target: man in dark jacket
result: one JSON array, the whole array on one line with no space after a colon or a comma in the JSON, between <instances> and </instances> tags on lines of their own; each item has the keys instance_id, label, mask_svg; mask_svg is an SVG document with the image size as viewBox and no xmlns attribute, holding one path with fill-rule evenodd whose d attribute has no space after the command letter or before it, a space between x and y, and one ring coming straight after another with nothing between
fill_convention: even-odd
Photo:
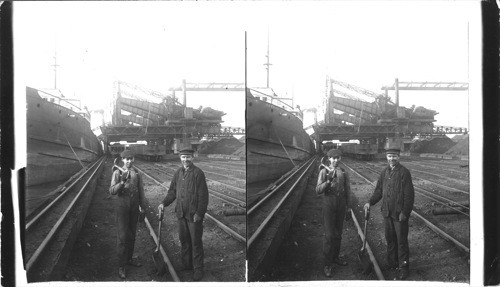
<instances>
[{"instance_id":1,"label":"man in dark jacket","mask_svg":"<svg viewBox=\"0 0 500 287\"><path fill-rule=\"evenodd\" d=\"M380 174L375 190L368 203L364 206L365 212L369 210L371 205L375 204L382 198L381 212L384 218L385 230L385 235L387 243L387 259L389 268L394 269L399 268L399 275L396 279L403 280L407 278L409 274L409 255L408 234L409 228L408 223L409 217L412 211L414 202L414 189L411 175L408 169L403 166L399 163L399 157L400 149L399 144L389 143L385 154L389 164Z\"/></svg>"},{"instance_id":2,"label":"man in dark jacket","mask_svg":"<svg viewBox=\"0 0 500 287\"><path fill-rule=\"evenodd\" d=\"M131 265L139 268L142 264L132 257L134 249L136 230L139 214L145 212L145 197L142 178L137 169L133 167L134 155L130 150L126 150L121 153L121 157L124 164L122 168L117 168L113 173L109 192L113 195L117 195L116 209L117 231L117 242L118 264L119 268L118 272L120 278L125 279L126 275L125 265Z\"/></svg>"},{"instance_id":3,"label":"man in dark jacket","mask_svg":"<svg viewBox=\"0 0 500 287\"><path fill-rule=\"evenodd\" d=\"M338 149L330 149L327 154L329 166L321 169L318 178L316 189L317 194L323 194L323 205L322 209L324 222L325 236L323 247L324 261L324 272L326 277L331 277L332 273L332 267L333 263L343 266L347 266L347 262L340 259L339 256L344 217L346 216L346 211L350 213L350 181L348 173L342 168L339 165L341 158L341 151Z\"/></svg>"},{"instance_id":4,"label":"man in dark jacket","mask_svg":"<svg viewBox=\"0 0 500 287\"><path fill-rule=\"evenodd\" d=\"M193 280L198 282L203 277L204 257L202 238L203 230L203 219L207 209L208 203L208 190L205 176L202 170L193 164L193 155L194 151L190 148L185 148L180 151L180 158L183 166L176 171L170 185L167 195L159 206L159 212L163 212L165 206L170 205L173 201L177 199L175 208L175 212L178 219L179 237L181 244L181 252L183 269L188 270L194 269Z\"/></svg>"}]
</instances>

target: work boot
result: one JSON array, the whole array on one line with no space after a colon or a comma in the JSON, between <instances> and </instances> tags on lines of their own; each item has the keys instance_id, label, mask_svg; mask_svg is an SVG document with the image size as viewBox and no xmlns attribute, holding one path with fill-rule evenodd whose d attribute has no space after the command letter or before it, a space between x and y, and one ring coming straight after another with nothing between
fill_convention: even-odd
<instances>
[{"instance_id":1,"label":"work boot","mask_svg":"<svg viewBox=\"0 0 500 287\"><path fill-rule=\"evenodd\" d=\"M120 278L122 279L126 279L126 274L125 267L119 267L118 272Z\"/></svg>"},{"instance_id":2,"label":"work boot","mask_svg":"<svg viewBox=\"0 0 500 287\"><path fill-rule=\"evenodd\" d=\"M200 281L202 279L203 275L203 270L201 269L196 269L194 272L193 277L193 281Z\"/></svg>"},{"instance_id":3,"label":"work boot","mask_svg":"<svg viewBox=\"0 0 500 287\"><path fill-rule=\"evenodd\" d=\"M324 273L326 277L331 277L332 275L332 267L328 265L325 265L324 268Z\"/></svg>"},{"instance_id":4,"label":"work boot","mask_svg":"<svg viewBox=\"0 0 500 287\"><path fill-rule=\"evenodd\" d=\"M133 258L131 259L126 263L129 265L136 267L141 267L142 265L137 258Z\"/></svg>"},{"instance_id":5,"label":"work boot","mask_svg":"<svg viewBox=\"0 0 500 287\"><path fill-rule=\"evenodd\" d=\"M400 271L398 279L401 280L406 280L409 275L409 268L407 267L402 267L401 269L400 267Z\"/></svg>"},{"instance_id":6,"label":"work boot","mask_svg":"<svg viewBox=\"0 0 500 287\"><path fill-rule=\"evenodd\" d=\"M399 268L398 264L390 264L386 267L391 271L397 271Z\"/></svg>"},{"instance_id":7,"label":"work boot","mask_svg":"<svg viewBox=\"0 0 500 287\"><path fill-rule=\"evenodd\" d=\"M339 258L336 258L333 262L338 265L342 266L346 266L348 265L347 261L345 261Z\"/></svg>"}]
</instances>

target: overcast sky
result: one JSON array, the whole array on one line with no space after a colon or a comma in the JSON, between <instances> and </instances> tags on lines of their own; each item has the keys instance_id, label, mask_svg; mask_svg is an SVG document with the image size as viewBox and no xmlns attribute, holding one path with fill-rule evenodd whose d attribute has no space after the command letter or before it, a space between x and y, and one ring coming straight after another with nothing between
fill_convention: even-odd
<instances>
[{"instance_id":1,"label":"overcast sky","mask_svg":"<svg viewBox=\"0 0 500 287\"><path fill-rule=\"evenodd\" d=\"M340 2L274 3L259 13L261 21L251 22L248 34L248 85L266 85L266 73L263 65L267 48L267 34L269 30L270 60L271 64L270 85L279 94L295 97L295 102L305 108L320 105L325 94L325 78L328 77L379 93L382 86L392 85L397 77L401 81L468 82L468 21L477 10L477 2L429 2L417 1L400 3L395 1L377 2L357 2L353 3ZM467 127L468 91L452 92L422 91L416 92L400 91L400 104L409 107L414 104L437 110L436 124Z\"/></svg>"},{"instance_id":2,"label":"overcast sky","mask_svg":"<svg viewBox=\"0 0 500 287\"><path fill-rule=\"evenodd\" d=\"M244 29L237 23L236 14L225 12L226 4L212 4L149 2L64 2L15 3L14 8L15 61L16 75L21 75L25 84L37 88L54 88L54 54L57 50L57 86L68 97L80 98L89 109L109 109L113 93L113 82L119 80L167 94L169 88L180 86L183 80L194 83L220 82L229 83L244 83ZM244 93L226 92L188 92L188 105L193 107L207 106L227 112L223 125L244 127Z\"/></svg>"},{"instance_id":3,"label":"overcast sky","mask_svg":"<svg viewBox=\"0 0 500 287\"><path fill-rule=\"evenodd\" d=\"M265 57L269 38L271 70L270 85L280 96L294 97L295 103L304 108L316 107L321 103L325 94L325 78L328 77L380 93L383 85L391 85L396 77L401 81L445 81L468 82L468 23L478 5L475 1L432 2L416 1L399 3L394 1L374 2L309 1L305 2L164 2L160 1L142 2L64 2L23 3L16 2L14 6L15 63L16 75L24 84L37 88L50 88L54 86L54 54L57 50L58 69L57 85L67 97L78 97L91 109L109 109L113 92L113 82L119 80L167 93L169 88L179 86L183 79L195 83L215 82L244 83L244 31L247 31L248 86L261 87L266 85ZM439 111L436 124L467 127L468 92L402 91L400 101L403 106L419 105ZM208 93L190 92L188 96L188 106L208 106L225 111L224 125L244 126L244 98L242 92Z\"/></svg>"}]
</instances>

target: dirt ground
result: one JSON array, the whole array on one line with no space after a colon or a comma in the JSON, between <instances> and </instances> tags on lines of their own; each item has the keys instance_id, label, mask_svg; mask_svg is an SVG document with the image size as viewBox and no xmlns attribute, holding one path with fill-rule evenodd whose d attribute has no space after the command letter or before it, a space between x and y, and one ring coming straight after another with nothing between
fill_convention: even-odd
<instances>
[{"instance_id":1,"label":"dirt ground","mask_svg":"<svg viewBox=\"0 0 500 287\"><path fill-rule=\"evenodd\" d=\"M108 158L103 173L98 180L97 187L79 237L73 249L64 280L69 281L98 282L107 281L122 281L118 276L118 271L116 251L116 229L114 207L116 198L108 195L108 189L110 185L112 160ZM230 281L245 281L244 262L235 267L232 257L244 256L244 254L237 254L239 251L212 248L214 242L223 242L233 239L205 218L204 224L205 274L202 280L207 282ZM127 281L157 281L164 282L173 281L169 274L160 277L156 275L156 269L152 256L156 246L144 222L140 222L137 227L134 255L144 265L140 267L127 267ZM166 209L162 230L162 244L176 271L180 269L180 244L178 238L176 220L172 206ZM166 194L166 189L150 181L145 179L145 187L149 208L146 216L157 233L158 223L156 218L157 206ZM187 282L192 281L192 271L182 271L177 273L181 282ZM169 182L164 182L164 186L168 186Z\"/></svg>"},{"instance_id":2,"label":"dirt ground","mask_svg":"<svg viewBox=\"0 0 500 287\"><path fill-rule=\"evenodd\" d=\"M348 263L348 267L334 266L333 271L333 276L329 278L323 274L322 247L324 234L322 222L321 203L321 197L316 195L314 191L316 180L312 180L296 213L290 229L287 234L279 251L269 281L276 281L353 280L378 280L374 273L367 275L362 274L362 268L357 255L362 243L352 219L344 223L344 227L340 254ZM410 254L410 272L409 281L469 282L470 268L467 257L462 254L455 248L424 226L414 217L410 217L410 230L409 234ZM383 219L380 213L380 202L371 209L367 234L368 242L379 264L385 280L393 280L398 274L388 269L386 259L386 244L383 225ZM362 206L367 202L373 191L374 187L365 183L359 179L354 179L351 174L351 188L355 197L351 204L361 226L364 222L362 218Z\"/></svg>"}]
</instances>

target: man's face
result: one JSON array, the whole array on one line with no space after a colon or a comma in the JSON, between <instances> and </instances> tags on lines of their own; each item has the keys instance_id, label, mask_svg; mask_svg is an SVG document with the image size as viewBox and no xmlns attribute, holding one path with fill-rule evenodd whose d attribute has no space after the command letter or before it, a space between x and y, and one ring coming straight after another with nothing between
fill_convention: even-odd
<instances>
[{"instance_id":1,"label":"man's face","mask_svg":"<svg viewBox=\"0 0 500 287\"><path fill-rule=\"evenodd\" d=\"M124 164L124 165L128 170L131 166L132 167L134 161L134 157L125 157L127 158L122 158L122 160Z\"/></svg>"},{"instance_id":2,"label":"man's face","mask_svg":"<svg viewBox=\"0 0 500 287\"><path fill-rule=\"evenodd\" d=\"M386 154L386 157L388 162L391 167L394 167L399 161L399 155L395 153L388 153L390 154Z\"/></svg>"},{"instance_id":3,"label":"man's face","mask_svg":"<svg viewBox=\"0 0 500 287\"><path fill-rule=\"evenodd\" d=\"M330 165L334 167L337 167L338 166L341 159L341 157L339 156L335 156L333 157L329 157Z\"/></svg>"},{"instance_id":4,"label":"man's face","mask_svg":"<svg viewBox=\"0 0 500 287\"><path fill-rule=\"evenodd\" d=\"M180 157L183 167L186 168L190 167L192 163L193 159L193 155L181 155Z\"/></svg>"}]
</instances>

